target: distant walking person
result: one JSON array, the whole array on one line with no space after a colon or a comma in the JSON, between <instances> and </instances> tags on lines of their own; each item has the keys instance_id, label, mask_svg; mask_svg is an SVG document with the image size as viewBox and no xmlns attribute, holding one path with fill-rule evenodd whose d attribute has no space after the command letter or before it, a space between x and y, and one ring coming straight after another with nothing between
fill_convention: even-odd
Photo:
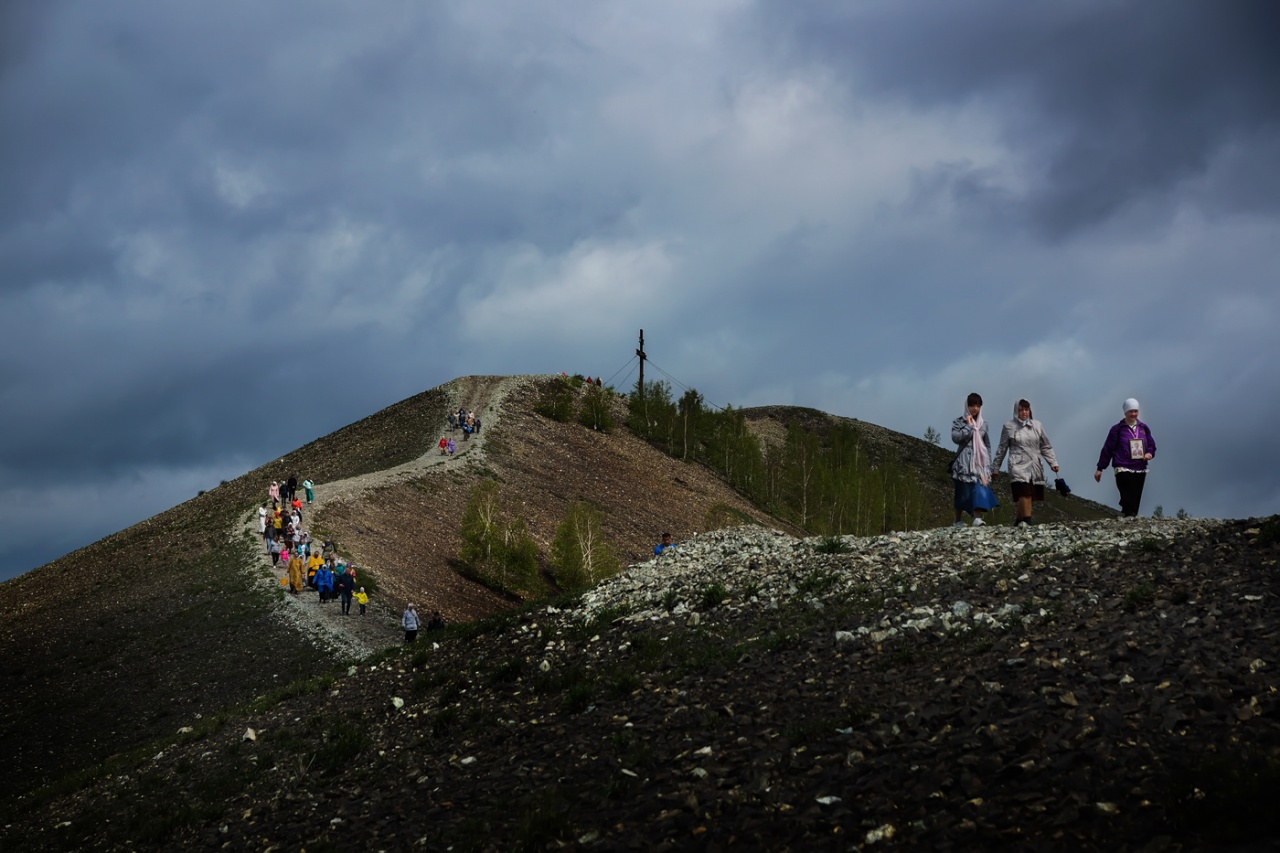
<instances>
[{"instance_id":1,"label":"distant walking person","mask_svg":"<svg viewBox=\"0 0 1280 853\"><path fill-rule=\"evenodd\" d=\"M1030 524L1033 501L1043 501L1046 481L1042 459L1049 464L1053 472L1058 472L1059 468L1053 448L1040 422L1033 419L1031 404L1025 399L1021 399L1014 405L1014 417L1003 425L1000 439L992 467L992 474L998 471L1007 454L1009 476L1011 480L1011 492L1016 504L1016 525Z\"/></svg>"},{"instance_id":2,"label":"distant walking person","mask_svg":"<svg viewBox=\"0 0 1280 853\"><path fill-rule=\"evenodd\" d=\"M339 594L341 603L341 613L345 616L349 616L356 583L353 570L348 567L339 576L337 580L337 590Z\"/></svg>"},{"instance_id":3,"label":"distant walking person","mask_svg":"<svg viewBox=\"0 0 1280 853\"><path fill-rule=\"evenodd\" d=\"M1094 477L1099 483L1104 470L1110 465L1114 467L1116 484L1119 492L1121 509L1123 517L1137 517L1149 463L1155 455L1156 445L1148 426L1139 419L1139 401L1130 397L1123 402L1124 419L1112 426L1101 450Z\"/></svg>"},{"instance_id":4,"label":"distant walking person","mask_svg":"<svg viewBox=\"0 0 1280 853\"><path fill-rule=\"evenodd\" d=\"M360 587L355 597L359 610L359 615L362 617L366 615L366 609L369 599L368 595L366 592L365 587Z\"/></svg>"},{"instance_id":5,"label":"distant walking person","mask_svg":"<svg viewBox=\"0 0 1280 853\"><path fill-rule=\"evenodd\" d=\"M402 617L402 626L405 630L405 643L411 643L415 641L420 622L417 612L413 603L409 603Z\"/></svg>"},{"instance_id":6,"label":"distant walking person","mask_svg":"<svg viewBox=\"0 0 1280 853\"><path fill-rule=\"evenodd\" d=\"M289 558L288 567L289 589L292 594L297 595L303 590L303 563L300 557L294 552Z\"/></svg>"},{"instance_id":7,"label":"distant walking person","mask_svg":"<svg viewBox=\"0 0 1280 853\"><path fill-rule=\"evenodd\" d=\"M963 515L967 512L973 517L973 526L984 526L983 513L999 505L989 485L991 476L991 446L986 423L981 414L983 400L978 393L970 393L966 399L965 413L952 422L952 440L959 448L950 468L954 486L954 526L964 527Z\"/></svg>"},{"instance_id":8,"label":"distant walking person","mask_svg":"<svg viewBox=\"0 0 1280 853\"><path fill-rule=\"evenodd\" d=\"M312 504L314 500L314 483L308 478L303 481L303 487L305 491L306 501L307 504Z\"/></svg>"}]
</instances>

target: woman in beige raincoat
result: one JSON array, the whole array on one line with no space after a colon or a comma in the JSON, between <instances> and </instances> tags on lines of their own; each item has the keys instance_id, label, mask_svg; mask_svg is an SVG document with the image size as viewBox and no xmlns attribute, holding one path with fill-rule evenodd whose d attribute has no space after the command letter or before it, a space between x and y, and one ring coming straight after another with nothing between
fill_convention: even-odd
<instances>
[{"instance_id":1,"label":"woman in beige raincoat","mask_svg":"<svg viewBox=\"0 0 1280 853\"><path fill-rule=\"evenodd\" d=\"M1059 469L1054 451L1041 423L1033 418L1030 402L1022 398L1014 405L1014 418L1003 425L998 447L992 465L993 474L999 470L1004 458L1008 455L1008 472L1011 482L1011 490L1016 506L1015 526L1030 523L1033 501L1043 501L1046 481L1043 462L1047 462L1055 474Z\"/></svg>"}]
</instances>

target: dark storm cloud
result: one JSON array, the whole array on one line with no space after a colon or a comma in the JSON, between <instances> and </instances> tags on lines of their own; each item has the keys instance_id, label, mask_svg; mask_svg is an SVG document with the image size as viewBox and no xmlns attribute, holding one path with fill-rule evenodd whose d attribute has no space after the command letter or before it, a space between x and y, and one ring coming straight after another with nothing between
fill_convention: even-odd
<instances>
[{"instance_id":1,"label":"dark storm cloud","mask_svg":"<svg viewBox=\"0 0 1280 853\"><path fill-rule=\"evenodd\" d=\"M966 3L768 4L767 31L789 63L816 61L848 72L851 99L877 93L903 98L923 108L950 108L968 102L986 102L1000 114L1008 143L1025 164L1031 183L1020 205L1049 236L1062 236L1100 222L1145 199L1165 200L1180 183L1212 173L1216 159L1229 161L1221 184L1205 189L1200 204L1220 212L1278 209L1280 195L1257 192L1239 178L1250 175L1272 183L1275 135L1280 131L1280 54L1274 43L1280 28L1280 5L1264 0L1226 3L1172 2L1093 2L1062 4L1021 4L980 0ZM949 178L953 193L986 208L1003 202L985 177L954 165L933 179Z\"/></svg>"},{"instance_id":2,"label":"dark storm cloud","mask_svg":"<svg viewBox=\"0 0 1280 853\"><path fill-rule=\"evenodd\" d=\"M803 403L919 434L975 387L999 401L1028 392L1054 416L1054 438L1075 461L1096 452L1094 434L1125 395L1148 397L1170 460L1149 489L1168 507L1194 483L1169 414L1184 394L1214 413L1239 399L1258 400L1259 424L1274 423L1275 375L1274 216L1280 185L1268 8L1259 5L926 3L766 4L389 0L370 7L328 2L55 2L0 5L0 251L0 406L8 413L0 459L0 566L56 557L415 393L464 374L583 371L624 382L637 329L645 327L653 362L721 404ZM1239 513L1246 495L1271 501L1266 464L1243 473L1195 467L1196 487L1219 512ZM1120 339L1143 356L1119 376L1107 357ZM1117 292L1143 304L1141 321L1113 307Z\"/></svg>"},{"instance_id":3,"label":"dark storm cloud","mask_svg":"<svg viewBox=\"0 0 1280 853\"><path fill-rule=\"evenodd\" d=\"M49 18L64 12L56 42L9 69L0 89L0 106L9 118L0 148L0 177L7 189L0 203L0 225L29 231L38 242L109 214L115 228L178 217L201 225L253 227L265 217L292 217L337 202L350 211L379 217L409 208L437 239L472 239L487 218L498 232L515 230L501 220L531 215L501 163L525 150L537 154L560 105L547 92L566 87L565 75L538 58L496 57L474 52L475 40L460 32L445 8L434 13L402 6L402 21L374 20L344 5L316 4L303 21L283 21L261 5L241 4L234 15L135 3L110 13L82 5L49 8ZM251 212L230 211L209 183L217 161L272 177ZM11 288L42 274L38 247L27 247L26 256L6 259L18 276L5 282ZM486 179L485 170L459 171L459 157L486 158L501 167ZM546 191L534 173L522 178L530 195ZM499 200L490 181L516 192ZM426 198L427 210L411 203Z\"/></svg>"}]
</instances>

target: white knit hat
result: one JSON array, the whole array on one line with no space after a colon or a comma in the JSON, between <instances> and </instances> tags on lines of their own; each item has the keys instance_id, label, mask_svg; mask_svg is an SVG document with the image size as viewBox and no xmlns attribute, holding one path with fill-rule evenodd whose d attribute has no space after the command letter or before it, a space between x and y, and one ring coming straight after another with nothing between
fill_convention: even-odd
<instances>
[{"instance_id":1,"label":"white knit hat","mask_svg":"<svg viewBox=\"0 0 1280 853\"><path fill-rule=\"evenodd\" d=\"M1139 410L1140 408L1138 399L1133 398L1127 398L1123 404L1123 412L1126 413L1132 410Z\"/></svg>"}]
</instances>

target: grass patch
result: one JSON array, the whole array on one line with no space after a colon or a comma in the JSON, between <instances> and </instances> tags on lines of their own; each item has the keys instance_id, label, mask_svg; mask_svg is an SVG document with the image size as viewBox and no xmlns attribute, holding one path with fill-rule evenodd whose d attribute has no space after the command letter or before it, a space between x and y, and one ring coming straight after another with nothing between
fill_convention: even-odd
<instances>
[{"instance_id":1,"label":"grass patch","mask_svg":"<svg viewBox=\"0 0 1280 853\"><path fill-rule=\"evenodd\" d=\"M748 514L726 504L718 503L708 509L704 515L703 526L705 530L710 531L745 525L759 526L759 522Z\"/></svg>"},{"instance_id":2,"label":"grass patch","mask_svg":"<svg viewBox=\"0 0 1280 853\"><path fill-rule=\"evenodd\" d=\"M527 662L524 658L512 657L497 666L489 675L490 684L509 684L518 681L528 669Z\"/></svg>"},{"instance_id":3,"label":"grass patch","mask_svg":"<svg viewBox=\"0 0 1280 853\"><path fill-rule=\"evenodd\" d=\"M584 680L571 685L565 694L561 708L567 713L576 714L586 710L592 705L595 694L595 684L589 680Z\"/></svg>"},{"instance_id":4,"label":"grass patch","mask_svg":"<svg viewBox=\"0 0 1280 853\"><path fill-rule=\"evenodd\" d=\"M322 735L323 747L316 753L311 769L323 776L330 776L338 774L355 761L363 751L371 745L371 741L360 718L340 715Z\"/></svg>"},{"instance_id":5,"label":"grass patch","mask_svg":"<svg viewBox=\"0 0 1280 853\"><path fill-rule=\"evenodd\" d=\"M1126 613L1134 613L1141 607L1146 605L1154 600L1154 589L1151 584L1143 582L1129 589L1122 598L1122 606Z\"/></svg>"},{"instance_id":6,"label":"grass patch","mask_svg":"<svg viewBox=\"0 0 1280 853\"><path fill-rule=\"evenodd\" d=\"M821 554L840 554L852 551L852 547L840 536L831 535L822 537L814 547L815 552Z\"/></svg>"},{"instance_id":7,"label":"grass patch","mask_svg":"<svg viewBox=\"0 0 1280 853\"><path fill-rule=\"evenodd\" d=\"M337 682L332 674L327 674L293 682L256 699L249 707L249 712L255 714L264 713L280 703L302 696L311 695L331 688Z\"/></svg>"},{"instance_id":8,"label":"grass patch","mask_svg":"<svg viewBox=\"0 0 1280 853\"><path fill-rule=\"evenodd\" d=\"M1017 563L1018 569L1027 569L1039 562L1037 558L1045 556L1052 553L1052 549L1045 546L1029 546L1022 551L1018 559Z\"/></svg>"},{"instance_id":9,"label":"grass patch","mask_svg":"<svg viewBox=\"0 0 1280 853\"><path fill-rule=\"evenodd\" d=\"M724 602L729 597L728 590L721 584L717 582L708 585L702 589L699 598L699 602L702 609L710 609L715 607Z\"/></svg>"},{"instance_id":10,"label":"grass patch","mask_svg":"<svg viewBox=\"0 0 1280 853\"><path fill-rule=\"evenodd\" d=\"M624 698L632 694L641 685L641 679L632 672L618 672L608 683L608 693L615 698Z\"/></svg>"},{"instance_id":11,"label":"grass patch","mask_svg":"<svg viewBox=\"0 0 1280 853\"><path fill-rule=\"evenodd\" d=\"M823 569L814 569L804 576L797 585L797 589L802 593L811 594L820 594L829 592L839 584L840 576L834 572Z\"/></svg>"},{"instance_id":12,"label":"grass patch","mask_svg":"<svg viewBox=\"0 0 1280 853\"><path fill-rule=\"evenodd\" d=\"M461 713L458 707L454 705L441 708L429 717L429 724L432 734L438 737L445 735L458 729L462 722Z\"/></svg>"},{"instance_id":13,"label":"grass patch","mask_svg":"<svg viewBox=\"0 0 1280 853\"><path fill-rule=\"evenodd\" d=\"M516 849L522 851L541 851L567 845L572 839L571 805L573 797L558 786L544 789L521 800L516 806L517 826Z\"/></svg>"}]
</instances>

